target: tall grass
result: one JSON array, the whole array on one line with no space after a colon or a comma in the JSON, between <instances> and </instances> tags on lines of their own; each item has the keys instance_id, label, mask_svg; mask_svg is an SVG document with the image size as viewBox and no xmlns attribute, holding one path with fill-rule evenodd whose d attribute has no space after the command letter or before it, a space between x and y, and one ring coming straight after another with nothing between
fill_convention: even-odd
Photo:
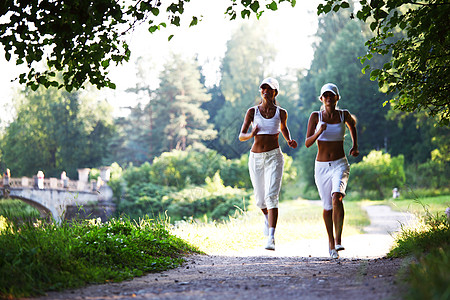
<instances>
[{"instance_id":1,"label":"tall grass","mask_svg":"<svg viewBox=\"0 0 450 300\"><path fill-rule=\"evenodd\" d=\"M82 286L88 283L98 283L110 281L119 281L141 275L147 272L154 272L176 267L182 263L184 254L198 251L196 248L169 233L166 223L145 218L136 223L127 218L120 218L104 223L94 220L69 224L64 222L61 227L46 223L38 224L24 223L20 225L9 223L0 233L0 298L41 295L50 290L57 290Z\"/></svg>"},{"instance_id":2,"label":"tall grass","mask_svg":"<svg viewBox=\"0 0 450 300\"><path fill-rule=\"evenodd\" d=\"M407 271L407 279L409 287L406 298L415 300L424 299L450 299L450 222L446 215L442 211L434 214L429 211L426 205L422 205L424 212L422 213L421 222L413 228L403 228L396 238L396 246L388 253L388 257L406 257L411 256L415 258ZM431 199L427 202L435 201Z\"/></svg>"}]
</instances>

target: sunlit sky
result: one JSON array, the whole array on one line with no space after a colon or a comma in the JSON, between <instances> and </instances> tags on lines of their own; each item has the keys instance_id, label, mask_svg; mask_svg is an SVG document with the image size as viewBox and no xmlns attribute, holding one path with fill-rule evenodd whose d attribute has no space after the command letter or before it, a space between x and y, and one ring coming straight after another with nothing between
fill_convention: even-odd
<instances>
[{"instance_id":1,"label":"sunlit sky","mask_svg":"<svg viewBox=\"0 0 450 300\"><path fill-rule=\"evenodd\" d=\"M221 61L225 54L227 42L241 23L250 21L239 19L230 22L224 13L230 2L229 0L196 0L187 4L182 20L190 21L190 14L202 15L202 21L196 26L190 28L186 26L176 27L169 27L153 34L148 33L147 26L141 26L127 37L132 54L130 61L111 69L110 76L117 86L116 90L102 90L98 92L98 97L104 98L115 107L128 106L133 105L132 95L125 93L126 89L134 86L137 79L135 62L138 57L144 57L146 64L144 68L148 70L147 78L151 87L157 87L159 74L170 52L180 53L188 58L198 55L199 62L203 67L207 85L211 86L219 81L218 73ZM287 3L281 3L277 12L266 11L261 18L261 22L266 22L266 31L261 33L275 45L278 51L278 56L269 69L273 76L285 74L292 70L302 68L307 69L313 56L312 46L313 36L317 29L317 18L316 9L320 0L298 1L294 9ZM11 79L15 78L24 69L16 66L13 61L7 62L4 57L4 50L0 46L0 87L1 91L0 102L1 119L3 127L5 120L11 119L13 115L10 105L14 92L13 88L18 86L17 83L10 83ZM171 34L175 34L170 43L167 38Z\"/></svg>"}]
</instances>

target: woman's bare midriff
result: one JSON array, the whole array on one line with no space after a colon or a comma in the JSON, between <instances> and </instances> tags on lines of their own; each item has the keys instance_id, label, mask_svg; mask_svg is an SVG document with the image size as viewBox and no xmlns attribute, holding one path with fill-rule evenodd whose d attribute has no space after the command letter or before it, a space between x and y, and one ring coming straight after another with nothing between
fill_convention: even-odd
<instances>
[{"instance_id":1,"label":"woman's bare midriff","mask_svg":"<svg viewBox=\"0 0 450 300\"><path fill-rule=\"evenodd\" d=\"M266 152L279 148L279 144L278 139L279 134L274 134L276 135L258 135L254 136L254 142L252 146L251 151L255 153L261 153Z\"/></svg>"},{"instance_id":2,"label":"woman's bare midriff","mask_svg":"<svg viewBox=\"0 0 450 300\"><path fill-rule=\"evenodd\" d=\"M318 161L324 162L333 161L343 158L345 155L343 144L343 141L321 141L317 140L318 147L318 151L316 159Z\"/></svg>"}]
</instances>

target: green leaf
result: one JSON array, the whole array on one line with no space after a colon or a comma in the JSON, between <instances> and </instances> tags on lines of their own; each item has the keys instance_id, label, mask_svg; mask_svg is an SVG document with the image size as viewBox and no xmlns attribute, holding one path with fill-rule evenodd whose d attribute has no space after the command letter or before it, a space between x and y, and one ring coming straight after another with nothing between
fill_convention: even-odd
<instances>
[{"instance_id":1,"label":"green leaf","mask_svg":"<svg viewBox=\"0 0 450 300\"><path fill-rule=\"evenodd\" d=\"M148 30L149 30L150 33L154 33L157 29L158 31L158 26L156 25L152 25L154 26L150 26Z\"/></svg>"},{"instance_id":2,"label":"green leaf","mask_svg":"<svg viewBox=\"0 0 450 300\"><path fill-rule=\"evenodd\" d=\"M189 26L190 27L194 26L198 24L198 18L194 16L193 15L191 22Z\"/></svg>"},{"instance_id":3,"label":"green leaf","mask_svg":"<svg viewBox=\"0 0 450 300\"><path fill-rule=\"evenodd\" d=\"M34 83L31 84L31 88L34 92L35 91L38 89L39 85Z\"/></svg>"},{"instance_id":4,"label":"green leaf","mask_svg":"<svg viewBox=\"0 0 450 300\"><path fill-rule=\"evenodd\" d=\"M377 27L378 23L376 22L372 22L370 25L370 28L372 31L376 31L375 30Z\"/></svg>"},{"instance_id":5,"label":"green leaf","mask_svg":"<svg viewBox=\"0 0 450 300\"><path fill-rule=\"evenodd\" d=\"M250 6L251 10L256 13L257 13L258 10L260 6L258 1L254 1Z\"/></svg>"},{"instance_id":6,"label":"green leaf","mask_svg":"<svg viewBox=\"0 0 450 300\"><path fill-rule=\"evenodd\" d=\"M341 5L337 4L333 7L333 11L336 12L338 12L340 8L340 6Z\"/></svg>"},{"instance_id":7,"label":"green leaf","mask_svg":"<svg viewBox=\"0 0 450 300\"><path fill-rule=\"evenodd\" d=\"M342 8L349 8L350 6L348 2L342 2L341 5Z\"/></svg>"},{"instance_id":8,"label":"green leaf","mask_svg":"<svg viewBox=\"0 0 450 300\"><path fill-rule=\"evenodd\" d=\"M366 65L361 71L364 75L366 72L366 70L370 69L370 65Z\"/></svg>"},{"instance_id":9,"label":"green leaf","mask_svg":"<svg viewBox=\"0 0 450 300\"><path fill-rule=\"evenodd\" d=\"M275 1L271 1L273 2L265 6L269 9L275 11L278 9L277 4Z\"/></svg>"},{"instance_id":10,"label":"green leaf","mask_svg":"<svg viewBox=\"0 0 450 300\"><path fill-rule=\"evenodd\" d=\"M173 34L168 37L168 41L169 41L175 36Z\"/></svg>"},{"instance_id":11,"label":"green leaf","mask_svg":"<svg viewBox=\"0 0 450 300\"><path fill-rule=\"evenodd\" d=\"M370 79L371 81L375 81L378 77L380 73L380 70L378 69L373 70L370 74Z\"/></svg>"},{"instance_id":12,"label":"green leaf","mask_svg":"<svg viewBox=\"0 0 450 300\"><path fill-rule=\"evenodd\" d=\"M152 8L151 11L153 15L158 16L160 11L159 10L158 8Z\"/></svg>"},{"instance_id":13,"label":"green leaf","mask_svg":"<svg viewBox=\"0 0 450 300\"><path fill-rule=\"evenodd\" d=\"M245 19L246 15L249 19L250 15L250 10L245 9L241 11L241 18L244 19Z\"/></svg>"}]
</instances>

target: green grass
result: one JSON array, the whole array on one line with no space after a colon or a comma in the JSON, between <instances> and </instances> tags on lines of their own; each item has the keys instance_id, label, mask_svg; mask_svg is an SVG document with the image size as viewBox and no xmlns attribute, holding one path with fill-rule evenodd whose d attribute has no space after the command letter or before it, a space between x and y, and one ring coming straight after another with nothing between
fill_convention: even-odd
<instances>
[{"instance_id":1,"label":"green grass","mask_svg":"<svg viewBox=\"0 0 450 300\"><path fill-rule=\"evenodd\" d=\"M422 197L423 198L405 199L387 200L384 202L391 206L394 210L411 212L412 213L419 216L426 216L426 214L430 213L433 215L439 214L443 214L446 208L450 206L450 195L442 195L444 196Z\"/></svg>"},{"instance_id":2,"label":"green grass","mask_svg":"<svg viewBox=\"0 0 450 300\"><path fill-rule=\"evenodd\" d=\"M428 197L414 203L415 207L411 208L410 201L401 201L397 207L414 211L422 206L422 211L417 213L421 221L413 227L407 228L403 228L396 238L396 244L392 250L388 253L388 257L415 257L406 273L406 279L409 286L405 298L414 300L425 299L450 299L450 221L443 212L445 207L448 206L447 197Z\"/></svg>"},{"instance_id":3,"label":"green grass","mask_svg":"<svg viewBox=\"0 0 450 300\"><path fill-rule=\"evenodd\" d=\"M42 295L47 291L79 287L91 283L101 283L111 281L120 281L149 272L156 272L179 266L183 261L183 255L199 251L184 241L170 234L165 223L152 220L146 218L134 223L127 218L113 219L105 223L101 223L96 220L86 221L80 223L64 224L60 227L49 224L33 224L25 223L19 226L9 223L5 226L5 218L2 218L4 228L0 234L0 298Z\"/></svg>"},{"instance_id":4,"label":"green grass","mask_svg":"<svg viewBox=\"0 0 450 300\"><path fill-rule=\"evenodd\" d=\"M177 222L172 230L173 234L197 246L202 251L209 254L218 254L257 248L260 247L264 239L262 232L263 224L263 217L261 211L252 204L247 211L243 211L238 215L230 218L225 222L208 222L208 220L190 220L181 222ZM326 230L322 217L323 210L320 201L310 201L300 199L280 202L279 208L279 215L277 227L277 243L283 244L303 239L322 239L327 240ZM370 224L366 213L361 207L360 202L349 202L344 204L346 215L344 223L344 237L362 233L364 227Z\"/></svg>"},{"instance_id":5,"label":"green grass","mask_svg":"<svg viewBox=\"0 0 450 300\"><path fill-rule=\"evenodd\" d=\"M35 219L39 218L40 214L38 210L20 200L12 199L5 199L0 197L0 215L5 217L11 220L19 221Z\"/></svg>"}]
</instances>

